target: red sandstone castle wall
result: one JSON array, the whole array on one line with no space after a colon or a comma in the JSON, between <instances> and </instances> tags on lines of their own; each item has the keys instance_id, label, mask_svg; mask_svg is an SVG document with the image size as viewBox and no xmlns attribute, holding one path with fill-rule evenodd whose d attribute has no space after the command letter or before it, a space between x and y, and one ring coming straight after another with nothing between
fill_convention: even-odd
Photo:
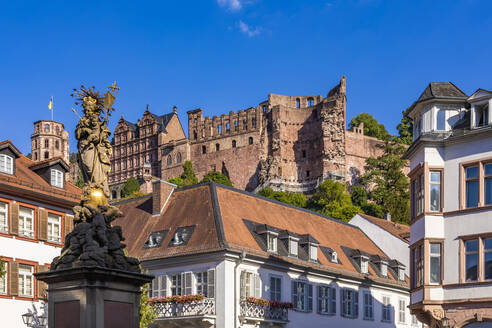
<instances>
[{"instance_id":1,"label":"red sandstone castle wall","mask_svg":"<svg viewBox=\"0 0 492 328\"><path fill-rule=\"evenodd\" d=\"M370 157L377 157L382 155L383 151L382 149L376 146L382 144L382 141L372 137L365 136L360 132L346 131L345 135L346 141L345 145L346 153L346 181L351 185L358 182L359 177L364 173L364 167L366 164L366 159Z\"/></svg>"}]
</instances>

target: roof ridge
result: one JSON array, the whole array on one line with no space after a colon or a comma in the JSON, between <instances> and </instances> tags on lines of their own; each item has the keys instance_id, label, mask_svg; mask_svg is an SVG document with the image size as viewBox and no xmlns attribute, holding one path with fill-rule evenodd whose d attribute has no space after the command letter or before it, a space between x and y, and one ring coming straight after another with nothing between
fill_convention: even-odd
<instances>
[{"instance_id":1,"label":"roof ridge","mask_svg":"<svg viewBox=\"0 0 492 328\"><path fill-rule=\"evenodd\" d=\"M212 200L212 207L214 216L214 220L217 232L218 243L221 248L227 248L228 244L225 237L224 228L220 208L220 204L217 193L216 184L214 181L210 181L209 184L211 200Z\"/></svg>"}]
</instances>

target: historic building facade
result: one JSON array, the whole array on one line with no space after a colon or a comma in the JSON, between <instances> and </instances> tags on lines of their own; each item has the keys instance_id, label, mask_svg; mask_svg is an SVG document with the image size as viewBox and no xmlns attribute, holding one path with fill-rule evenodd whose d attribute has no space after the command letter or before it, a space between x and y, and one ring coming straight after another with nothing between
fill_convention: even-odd
<instances>
[{"instance_id":1,"label":"historic building facade","mask_svg":"<svg viewBox=\"0 0 492 328\"><path fill-rule=\"evenodd\" d=\"M423 322L432 327L492 327L492 225L490 220L492 216L492 101L492 92L479 89L470 98L451 82L431 82L407 113L414 123L414 141L404 156L410 160L411 198L411 229L410 233L411 311Z\"/></svg>"},{"instance_id":2,"label":"historic building facade","mask_svg":"<svg viewBox=\"0 0 492 328\"><path fill-rule=\"evenodd\" d=\"M175 112L161 116L154 115L147 110L137 125L121 119L115 131L114 152L112 158L113 169L110 180L114 190L121 187L129 176L142 177L142 164L149 163L152 168L152 176L167 180L182 173L182 163L186 160L191 160L198 178L211 171L219 171L229 176L234 186L251 191L261 187L270 187L280 190L311 193L324 179L332 179L354 183L362 172L367 158L380 155L382 150L376 146L382 141L363 135L363 126L350 131L346 131L346 87L345 77L324 97L317 95L299 96L295 97L269 94L267 100L254 107L213 117L203 116L203 109L188 110L188 139L185 134Z\"/></svg>"},{"instance_id":3,"label":"historic building facade","mask_svg":"<svg viewBox=\"0 0 492 328\"><path fill-rule=\"evenodd\" d=\"M16 328L25 327L21 315L32 309L32 303L36 304L39 310L39 302L46 298L46 285L34 278L34 273L48 270L53 257L59 256L64 243L65 235L73 229L73 218L72 207L79 203L82 191L66 180L68 166L62 157L57 157L42 161L34 161L26 157L9 141L2 141L0 145L0 258L5 264L6 273L0 280L0 307L2 314L2 326Z\"/></svg>"},{"instance_id":4,"label":"historic building facade","mask_svg":"<svg viewBox=\"0 0 492 328\"><path fill-rule=\"evenodd\" d=\"M37 162L57 157L62 157L65 162L69 164L69 134L64 128L63 124L59 122L48 120L39 120L34 123L34 132L31 136L31 148L32 160Z\"/></svg>"},{"instance_id":5,"label":"historic building facade","mask_svg":"<svg viewBox=\"0 0 492 328\"><path fill-rule=\"evenodd\" d=\"M417 327L421 325L409 313L408 277L405 273L405 265L389 257L358 228L304 209L298 208L237 189L210 182L174 190L174 185L158 180L153 183L153 194L117 203L124 216L115 220L114 225L120 225L127 243L129 255L140 258L143 269L155 276L150 293L152 303L158 315L156 327L214 327L218 328L291 327ZM169 301L173 296L178 302Z\"/></svg>"}]
</instances>

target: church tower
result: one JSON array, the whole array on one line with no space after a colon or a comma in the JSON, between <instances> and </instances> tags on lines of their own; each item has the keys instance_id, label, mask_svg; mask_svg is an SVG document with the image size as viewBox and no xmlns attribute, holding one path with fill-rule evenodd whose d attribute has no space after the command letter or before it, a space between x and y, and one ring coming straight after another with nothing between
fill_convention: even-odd
<instances>
[{"instance_id":1,"label":"church tower","mask_svg":"<svg viewBox=\"0 0 492 328\"><path fill-rule=\"evenodd\" d=\"M31 136L32 158L35 162L43 161L52 158L61 156L66 161L64 162L69 163L69 137L68 132L64 130L64 126L62 123L50 120L39 120L34 123L34 132Z\"/></svg>"}]
</instances>

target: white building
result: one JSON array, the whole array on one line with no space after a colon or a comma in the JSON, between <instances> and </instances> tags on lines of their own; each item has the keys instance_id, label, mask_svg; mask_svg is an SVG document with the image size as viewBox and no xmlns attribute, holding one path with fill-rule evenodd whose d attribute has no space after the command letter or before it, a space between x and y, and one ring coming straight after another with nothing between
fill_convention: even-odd
<instances>
[{"instance_id":1,"label":"white building","mask_svg":"<svg viewBox=\"0 0 492 328\"><path fill-rule=\"evenodd\" d=\"M37 303L45 298L45 284L35 279L33 273L48 270L51 262L54 257L59 255L64 242L65 232L71 231L73 223L71 209L80 200L81 190L65 181L65 177L68 167L61 157L39 162L35 162L22 155L16 147L9 141L0 142L0 258L6 265L7 274L0 281L0 308L2 316L1 327L17 328L26 327L22 321L21 315L27 312L28 307L32 309L32 303Z\"/></svg>"},{"instance_id":2,"label":"white building","mask_svg":"<svg viewBox=\"0 0 492 328\"><path fill-rule=\"evenodd\" d=\"M410 327L419 325L409 312L408 276L404 274L405 268L397 261L388 257L357 227L302 209L268 199L243 191L213 183L202 184L173 191L173 186L163 181L156 181L152 195L117 203L125 216L116 220L113 224L122 226L130 256L138 256L144 266L154 277L151 294L156 301L154 305L159 314L156 326L161 327L326 327ZM287 309L291 303L294 309Z\"/></svg>"},{"instance_id":3,"label":"white building","mask_svg":"<svg viewBox=\"0 0 492 328\"><path fill-rule=\"evenodd\" d=\"M479 89L470 98L451 82L432 82L424 91L420 97L409 109L408 116L414 121L414 141L404 156L410 160L411 198L411 308L420 320L435 328L442 324L454 327L492 327L492 258L492 110L492 92Z\"/></svg>"},{"instance_id":4,"label":"white building","mask_svg":"<svg viewBox=\"0 0 492 328\"><path fill-rule=\"evenodd\" d=\"M349 223L359 228L389 257L397 260L405 265L405 274L409 276L409 248L410 228L409 226L397 223L390 220L378 218L362 213L357 213L349 222Z\"/></svg>"}]
</instances>

